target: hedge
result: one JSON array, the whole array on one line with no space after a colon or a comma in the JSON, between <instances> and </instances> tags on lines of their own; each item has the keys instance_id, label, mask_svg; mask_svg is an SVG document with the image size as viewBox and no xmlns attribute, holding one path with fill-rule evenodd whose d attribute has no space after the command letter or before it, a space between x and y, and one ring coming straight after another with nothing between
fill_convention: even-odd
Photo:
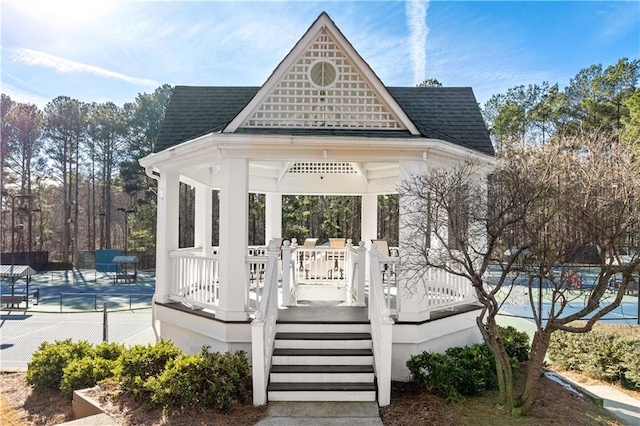
<instances>
[{"instance_id":1,"label":"hedge","mask_svg":"<svg viewBox=\"0 0 640 426\"><path fill-rule=\"evenodd\" d=\"M559 331L553 333L548 351L548 356L553 363L564 370L571 370L579 372L589 377L612 383L617 383L628 389L640 390L640 335L625 333L623 328L598 327L587 333L574 333Z\"/></svg>"}]
</instances>

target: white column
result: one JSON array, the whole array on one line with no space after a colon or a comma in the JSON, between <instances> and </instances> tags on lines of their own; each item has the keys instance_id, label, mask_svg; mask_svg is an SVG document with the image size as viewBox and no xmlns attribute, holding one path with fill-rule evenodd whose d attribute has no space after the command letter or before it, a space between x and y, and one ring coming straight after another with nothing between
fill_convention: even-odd
<instances>
[{"instance_id":1,"label":"white column","mask_svg":"<svg viewBox=\"0 0 640 426\"><path fill-rule=\"evenodd\" d=\"M265 217L266 221L265 226L265 244L269 243L270 239L275 238L282 238L282 194L276 193L267 193L265 199Z\"/></svg>"},{"instance_id":2,"label":"white column","mask_svg":"<svg viewBox=\"0 0 640 426\"><path fill-rule=\"evenodd\" d=\"M205 253L209 253L211 251L212 241L212 192L210 188L204 185L196 184L195 189L195 209L194 240L194 247L201 247Z\"/></svg>"},{"instance_id":3,"label":"white column","mask_svg":"<svg viewBox=\"0 0 640 426\"><path fill-rule=\"evenodd\" d=\"M378 211L378 194L363 194L361 198L361 240L365 242L366 246L370 248L372 239L377 239L377 223L378 219L377 215Z\"/></svg>"},{"instance_id":4,"label":"white column","mask_svg":"<svg viewBox=\"0 0 640 426\"><path fill-rule=\"evenodd\" d=\"M243 321L247 319L245 308L246 295L248 280L246 262L248 239L248 163L246 159L227 159L222 160L220 175L220 233L219 256L220 268L219 272L220 286L220 298L219 307L216 311L216 318L227 321Z\"/></svg>"},{"instance_id":5,"label":"white column","mask_svg":"<svg viewBox=\"0 0 640 426\"><path fill-rule=\"evenodd\" d=\"M169 300L169 296L174 279L172 271L172 262L168 255L170 251L178 249L179 196L179 176L176 172L160 172L160 178L158 184L157 209L157 231L156 254L156 277L155 300L161 303L167 303Z\"/></svg>"},{"instance_id":6,"label":"white column","mask_svg":"<svg viewBox=\"0 0 640 426\"><path fill-rule=\"evenodd\" d=\"M402 258L410 255L410 253L402 247L411 246L410 237L402 225L402 217L408 213L408 199L401 196L399 200L399 215L400 219L399 236L399 247L401 259L400 272L398 275L398 289L399 295L398 306L401 308L397 318L401 321L411 321L422 320L428 318L428 314L424 312L426 305L426 294L423 285L415 281L415 277L413 273L405 269L403 265ZM416 175L424 175L428 170L427 165L425 161L400 161L400 177L402 182L410 179ZM413 277L412 281L408 282L407 277Z\"/></svg>"}]
</instances>

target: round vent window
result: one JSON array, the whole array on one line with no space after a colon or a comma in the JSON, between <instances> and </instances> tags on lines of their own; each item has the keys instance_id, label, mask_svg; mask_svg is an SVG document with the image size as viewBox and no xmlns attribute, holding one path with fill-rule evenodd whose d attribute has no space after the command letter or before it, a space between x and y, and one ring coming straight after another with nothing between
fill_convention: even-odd
<instances>
[{"instance_id":1,"label":"round vent window","mask_svg":"<svg viewBox=\"0 0 640 426\"><path fill-rule=\"evenodd\" d=\"M335 66L331 63L327 61L322 60L313 64L310 69L309 74L311 80L317 87L325 88L332 85L336 81L337 73Z\"/></svg>"}]
</instances>

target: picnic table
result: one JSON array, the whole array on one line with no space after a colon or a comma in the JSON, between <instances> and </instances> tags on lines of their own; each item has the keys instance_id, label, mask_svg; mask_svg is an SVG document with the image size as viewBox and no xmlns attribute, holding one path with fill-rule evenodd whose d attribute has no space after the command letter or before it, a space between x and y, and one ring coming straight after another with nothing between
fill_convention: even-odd
<instances>
[{"instance_id":1,"label":"picnic table","mask_svg":"<svg viewBox=\"0 0 640 426\"><path fill-rule=\"evenodd\" d=\"M114 284L118 282L118 281L130 283L133 282L137 282L137 266L138 260L137 256L115 256L111 262L115 264L121 266L120 271L117 271L114 277ZM129 273L129 268L133 268L133 273Z\"/></svg>"},{"instance_id":2,"label":"picnic table","mask_svg":"<svg viewBox=\"0 0 640 426\"><path fill-rule=\"evenodd\" d=\"M4 295L0 295L1 303L6 303L8 308L9 304L13 305L18 304L24 301L26 304L26 308L28 308L28 298L30 277L38 273L28 265L0 265L0 276L6 278L11 278L11 294ZM26 277L26 291L22 294L16 295L15 290L15 278Z\"/></svg>"}]
</instances>

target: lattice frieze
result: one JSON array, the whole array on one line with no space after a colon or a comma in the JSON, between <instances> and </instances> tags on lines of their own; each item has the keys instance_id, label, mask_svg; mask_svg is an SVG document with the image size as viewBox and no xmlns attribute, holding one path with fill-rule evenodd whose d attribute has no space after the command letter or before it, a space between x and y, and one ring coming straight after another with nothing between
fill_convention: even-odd
<instances>
[{"instance_id":1,"label":"lattice frieze","mask_svg":"<svg viewBox=\"0 0 640 426\"><path fill-rule=\"evenodd\" d=\"M357 172L351 163L345 162L296 162L288 170L289 173L306 174L356 174Z\"/></svg>"},{"instance_id":2,"label":"lattice frieze","mask_svg":"<svg viewBox=\"0 0 640 426\"><path fill-rule=\"evenodd\" d=\"M334 41L330 33L324 28L319 34L306 51L281 79L244 123L241 127L260 128L352 128L399 130L404 127L362 76L358 69Z\"/></svg>"}]
</instances>

